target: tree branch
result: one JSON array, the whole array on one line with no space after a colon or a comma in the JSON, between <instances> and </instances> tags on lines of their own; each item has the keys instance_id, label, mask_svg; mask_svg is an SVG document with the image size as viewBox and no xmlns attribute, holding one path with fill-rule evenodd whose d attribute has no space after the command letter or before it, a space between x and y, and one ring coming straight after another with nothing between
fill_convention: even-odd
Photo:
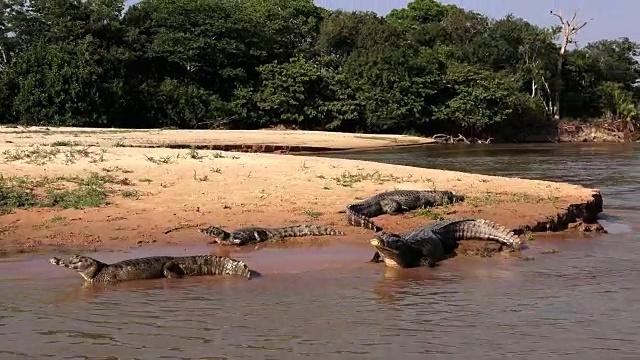
<instances>
[{"instance_id":1,"label":"tree branch","mask_svg":"<svg viewBox=\"0 0 640 360\"><path fill-rule=\"evenodd\" d=\"M564 48L565 46L571 43L575 43L573 36L575 35L591 21L595 20L592 18L587 21L585 21L578 25L575 23L577 15L578 9L575 9L570 20L565 20L562 15L561 11L555 12L550 10L550 14L558 18L562 25L563 41Z\"/></svg>"}]
</instances>

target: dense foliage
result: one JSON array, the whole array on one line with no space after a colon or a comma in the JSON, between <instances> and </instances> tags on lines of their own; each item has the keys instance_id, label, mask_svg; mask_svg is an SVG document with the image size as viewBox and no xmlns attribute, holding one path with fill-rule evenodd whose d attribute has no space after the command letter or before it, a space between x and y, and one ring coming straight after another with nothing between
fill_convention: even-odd
<instances>
[{"instance_id":1,"label":"dense foliage","mask_svg":"<svg viewBox=\"0 0 640 360\"><path fill-rule=\"evenodd\" d=\"M510 15L498 20L431 0L416 0L384 17L368 12L329 11L314 5L312 0L144 0L124 11L124 0L2 0L0 27L0 123L55 126L212 128L217 127L249 129L281 125L320 130L435 134L440 133L509 137L518 132L535 131L559 116L575 118L617 118L631 121L635 116L640 92L634 85L640 76L640 68L635 58L640 47L626 38L598 41L559 55L559 28L542 28Z\"/></svg>"}]
</instances>

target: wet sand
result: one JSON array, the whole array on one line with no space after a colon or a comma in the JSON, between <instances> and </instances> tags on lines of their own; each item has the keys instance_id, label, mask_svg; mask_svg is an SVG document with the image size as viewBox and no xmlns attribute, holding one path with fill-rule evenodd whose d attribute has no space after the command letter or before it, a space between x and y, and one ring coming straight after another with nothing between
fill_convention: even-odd
<instances>
[{"instance_id":1,"label":"wet sand","mask_svg":"<svg viewBox=\"0 0 640 360\"><path fill-rule=\"evenodd\" d=\"M244 144L247 149L254 145L271 143L281 146L331 147L338 149L396 146L400 143L427 143L429 139L386 135L382 136L291 131L205 131L86 129L1 128L4 142L0 144L0 172L3 177L28 176L32 179L61 176L86 176L92 172L104 176L110 176L108 205L79 209L37 208L16 211L0 217L0 251L77 248L86 249L123 249L146 244L205 244L211 240L196 231L197 226L215 225L230 229L250 225L276 227L302 223L324 224L346 232L346 236L303 237L276 244L262 244L262 248L326 246L340 242L366 247L372 231L348 226L342 211L348 203L362 199L381 191L395 189L448 189L467 196L467 201L447 207L437 207L428 211L414 211L398 216L381 215L374 221L389 230L401 232L442 218L463 217L484 218L495 221L519 232L559 230L581 224L581 218L591 221L603 208L599 190L568 184L391 165L372 162L287 155L207 150L130 147L154 144L159 147L168 142L176 144Z\"/></svg>"}]
</instances>

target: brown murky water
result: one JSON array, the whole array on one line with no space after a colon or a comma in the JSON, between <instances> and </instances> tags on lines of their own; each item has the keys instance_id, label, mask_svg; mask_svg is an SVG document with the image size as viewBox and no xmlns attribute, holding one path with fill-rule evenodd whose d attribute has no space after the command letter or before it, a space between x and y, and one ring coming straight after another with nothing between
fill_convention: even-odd
<instances>
[{"instance_id":1,"label":"brown murky water","mask_svg":"<svg viewBox=\"0 0 640 360\"><path fill-rule=\"evenodd\" d=\"M277 359L300 358L367 359L414 358L447 359L474 358L565 359L640 358L640 237L636 234L640 227L640 156L637 147L625 145L530 145L513 147L449 148L340 155L396 163L572 182L603 188L606 210L602 222L611 234L590 238L539 241L525 252L536 261L502 258L480 259L472 258L447 261L435 269L394 270L366 263L372 252L367 246L320 247L312 249L264 250L234 254L262 272L263 277L247 281L239 278L201 278L134 282L113 286L85 288L77 273L47 264L49 255L0 260L0 359ZM144 255L207 253L209 248L144 247L127 253L101 253L94 256L109 262ZM543 255L543 251L556 248L558 253Z\"/></svg>"}]
</instances>

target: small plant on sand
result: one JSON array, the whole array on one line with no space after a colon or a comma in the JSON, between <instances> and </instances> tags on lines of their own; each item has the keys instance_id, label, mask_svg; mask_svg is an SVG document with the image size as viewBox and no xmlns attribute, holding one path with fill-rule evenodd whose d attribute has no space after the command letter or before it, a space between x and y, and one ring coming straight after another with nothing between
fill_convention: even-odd
<instances>
[{"instance_id":1,"label":"small plant on sand","mask_svg":"<svg viewBox=\"0 0 640 360\"><path fill-rule=\"evenodd\" d=\"M215 159L218 158L223 158L238 159L241 157L236 155L226 156L220 152L214 152L210 157Z\"/></svg>"},{"instance_id":2,"label":"small plant on sand","mask_svg":"<svg viewBox=\"0 0 640 360\"><path fill-rule=\"evenodd\" d=\"M153 180L148 178L144 178L137 180L140 182L149 183L153 182Z\"/></svg>"},{"instance_id":3,"label":"small plant on sand","mask_svg":"<svg viewBox=\"0 0 640 360\"><path fill-rule=\"evenodd\" d=\"M400 177L390 174L383 174L378 171L375 171L371 173L364 173L360 171L356 173L352 173L347 171L343 171L343 173L339 176L331 178L339 185L345 187L353 187L354 184L367 180L377 184L383 184L389 182L415 182L411 175L404 177Z\"/></svg>"},{"instance_id":4,"label":"small plant on sand","mask_svg":"<svg viewBox=\"0 0 640 360\"><path fill-rule=\"evenodd\" d=\"M66 218L60 215L54 215L53 217L49 219L50 222L55 223L61 222L65 220Z\"/></svg>"},{"instance_id":5,"label":"small plant on sand","mask_svg":"<svg viewBox=\"0 0 640 360\"><path fill-rule=\"evenodd\" d=\"M121 196L127 198L133 198L138 199L140 195L138 191L134 189L126 189L121 191Z\"/></svg>"},{"instance_id":6,"label":"small plant on sand","mask_svg":"<svg viewBox=\"0 0 640 360\"><path fill-rule=\"evenodd\" d=\"M66 141L62 140L64 141L55 141L49 146L62 146L60 147L68 146L72 147L73 146L78 146L81 144L78 142Z\"/></svg>"},{"instance_id":7,"label":"small plant on sand","mask_svg":"<svg viewBox=\"0 0 640 360\"><path fill-rule=\"evenodd\" d=\"M519 192L515 192L510 194L511 199L510 200L511 202L522 203L536 203L553 202L553 198L549 197L540 196L531 194Z\"/></svg>"},{"instance_id":8,"label":"small plant on sand","mask_svg":"<svg viewBox=\"0 0 640 360\"><path fill-rule=\"evenodd\" d=\"M201 155L200 155L196 148L195 147L191 147L187 155L188 158L195 159L202 159L205 157Z\"/></svg>"},{"instance_id":9,"label":"small plant on sand","mask_svg":"<svg viewBox=\"0 0 640 360\"><path fill-rule=\"evenodd\" d=\"M111 182L114 184L116 184L124 186L129 186L133 185L133 183L130 179L125 177L126 178L115 179Z\"/></svg>"},{"instance_id":10,"label":"small plant on sand","mask_svg":"<svg viewBox=\"0 0 640 360\"><path fill-rule=\"evenodd\" d=\"M439 221L444 220L444 216L440 212L433 209L429 207L419 208L415 213L415 216L418 216L425 217L429 219Z\"/></svg>"},{"instance_id":11,"label":"small plant on sand","mask_svg":"<svg viewBox=\"0 0 640 360\"><path fill-rule=\"evenodd\" d=\"M164 165L173 163L172 157L169 155L158 158L152 157L145 155L144 155L147 160L148 161L158 165Z\"/></svg>"},{"instance_id":12,"label":"small plant on sand","mask_svg":"<svg viewBox=\"0 0 640 360\"><path fill-rule=\"evenodd\" d=\"M307 209L308 210L304 210L303 213L310 218L315 219L316 219L322 216L324 214L321 212L319 212Z\"/></svg>"},{"instance_id":13,"label":"small plant on sand","mask_svg":"<svg viewBox=\"0 0 640 360\"><path fill-rule=\"evenodd\" d=\"M0 225L0 236L11 232L15 230L15 228L14 226L4 225ZM2 254L0 251L0 256L2 256Z\"/></svg>"},{"instance_id":14,"label":"small plant on sand","mask_svg":"<svg viewBox=\"0 0 640 360\"><path fill-rule=\"evenodd\" d=\"M504 202L498 194L494 192L485 192L485 193L474 195L468 196L465 201L468 204L473 207L496 205Z\"/></svg>"},{"instance_id":15,"label":"small plant on sand","mask_svg":"<svg viewBox=\"0 0 640 360\"><path fill-rule=\"evenodd\" d=\"M130 173L134 172L132 170L126 169L119 166L114 166L112 167L106 167L102 168L102 171L108 173L115 172Z\"/></svg>"},{"instance_id":16,"label":"small plant on sand","mask_svg":"<svg viewBox=\"0 0 640 360\"><path fill-rule=\"evenodd\" d=\"M197 173L195 169L193 172L193 179L197 181L204 182L208 180L209 179L207 175L199 176L198 177Z\"/></svg>"},{"instance_id":17,"label":"small plant on sand","mask_svg":"<svg viewBox=\"0 0 640 360\"><path fill-rule=\"evenodd\" d=\"M91 156L91 158L90 162L94 163L103 162L105 161L104 157L108 149L100 148L98 153L93 156Z\"/></svg>"},{"instance_id":18,"label":"small plant on sand","mask_svg":"<svg viewBox=\"0 0 640 360\"><path fill-rule=\"evenodd\" d=\"M90 156L88 149L83 149L75 151L73 150L75 149L70 149L69 151L65 151L64 154L65 159L63 161L64 164L67 165L75 164L77 161L79 157L86 157Z\"/></svg>"}]
</instances>

